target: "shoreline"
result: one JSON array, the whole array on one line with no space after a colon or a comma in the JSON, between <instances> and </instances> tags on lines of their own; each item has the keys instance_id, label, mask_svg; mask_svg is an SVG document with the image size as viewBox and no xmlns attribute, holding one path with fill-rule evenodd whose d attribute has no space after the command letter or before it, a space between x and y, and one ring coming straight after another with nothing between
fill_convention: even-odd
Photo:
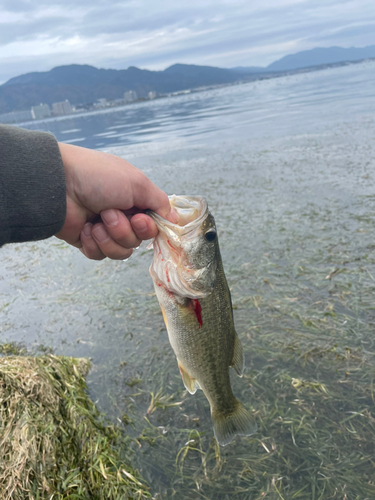
<instances>
[{"instance_id":1,"label":"shoreline","mask_svg":"<svg viewBox=\"0 0 375 500\"><path fill-rule=\"evenodd\" d=\"M49 117L48 118L31 120L19 122L5 123L3 125L9 125L18 126L67 120L76 117L81 117L111 112L120 110L129 106L144 104L162 99L177 97L184 95L203 92L220 88L230 87L260 81L273 79L288 76L307 73L322 71L333 68L337 68L360 64L366 62L375 61L375 58L368 58L355 61L349 61L325 64L290 70L280 72L258 73L249 76L245 79L230 83L220 84L194 88L184 90L160 95L152 99L148 99L142 98L130 103L115 105L111 105L101 108L84 111L79 111L65 115Z\"/></svg>"}]
</instances>

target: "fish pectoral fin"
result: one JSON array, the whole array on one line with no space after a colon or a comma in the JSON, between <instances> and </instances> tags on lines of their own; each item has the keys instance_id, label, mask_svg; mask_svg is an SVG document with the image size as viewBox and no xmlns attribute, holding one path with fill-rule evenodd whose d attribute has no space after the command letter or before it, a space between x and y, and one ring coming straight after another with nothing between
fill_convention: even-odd
<instances>
[{"instance_id":1,"label":"fish pectoral fin","mask_svg":"<svg viewBox=\"0 0 375 500\"><path fill-rule=\"evenodd\" d=\"M243 376L244 364L244 358L242 346L241 342L238 337L236 333L235 335L234 348L234 352L232 361L230 365L241 378Z\"/></svg>"},{"instance_id":2,"label":"fish pectoral fin","mask_svg":"<svg viewBox=\"0 0 375 500\"><path fill-rule=\"evenodd\" d=\"M168 321L167 317L166 312L162 304L160 304L160 306L163 318L167 331L168 331Z\"/></svg>"},{"instance_id":3,"label":"fish pectoral fin","mask_svg":"<svg viewBox=\"0 0 375 500\"><path fill-rule=\"evenodd\" d=\"M179 370L185 387L190 394L195 394L196 390L200 388L199 384L196 380L191 377L178 359L177 358Z\"/></svg>"}]
</instances>

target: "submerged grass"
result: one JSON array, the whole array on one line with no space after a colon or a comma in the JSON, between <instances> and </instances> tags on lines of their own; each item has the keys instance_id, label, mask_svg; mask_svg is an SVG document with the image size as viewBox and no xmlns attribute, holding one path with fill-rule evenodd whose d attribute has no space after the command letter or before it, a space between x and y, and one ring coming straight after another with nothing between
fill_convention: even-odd
<instances>
[{"instance_id":1,"label":"submerged grass","mask_svg":"<svg viewBox=\"0 0 375 500\"><path fill-rule=\"evenodd\" d=\"M157 420L150 419L138 439L144 468L151 475L148 479L164 477L157 498L212 499L285 499L315 500L330 499L355 499L362 500L375 498L375 430L373 382L375 371L363 358L358 362L358 353L341 356L331 349L308 350L290 351L288 344L279 354L263 343L264 352L258 350L261 340L246 345L253 348L253 368L245 377L243 390L235 383L235 393L244 401L251 401L258 424L258 433L248 438L238 438L225 448L219 447L213 437L210 424L196 427L193 421L203 415L198 404L205 404L200 394L198 403L188 396L184 396L183 414L168 408L169 415L163 415L168 425L160 426L164 418L160 413ZM177 443L177 453L170 452Z\"/></svg>"},{"instance_id":2,"label":"submerged grass","mask_svg":"<svg viewBox=\"0 0 375 500\"><path fill-rule=\"evenodd\" d=\"M128 456L124 454L128 444L117 427L103 424L98 411L87 395L85 377L90 365L90 360L45 355L40 357L20 356L4 357L0 359L0 495L3 500L46 499L53 500L74 499L142 499L150 496L138 475L129 464Z\"/></svg>"},{"instance_id":3,"label":"submerged grass","mask_svg":"<svg viewBox=\"0 0 375 500\"><path fill-rule=\"evenodd\" d=\"M374 390L375 370L374 328L375 320L373 300L375 288L373 259L366 249L352 256L347 248L345 255L336 256L339 266L332 265L330 256L317 247L290 254L294 259L289 261L287 251L279 258L266 254L257 261L236 265L227 272L232 291L237 329L243 343L247 366L243 380L233 376L234 393L254 412L258 425L257 434L247 438L238 438L227 447L219 447L214 439L208 405L200 390L192 397L183 390L173 354L165 355L163 346L152 361L151 353L137 373L145 381L140 391L129 394L124 401L132 401L129 413L148 415L143 424L139 419L135 426L138 431L138 459L143 473L154 489L156 499L267 500L370 500L375 498L375 394ZM156 393L146 391L151 387L157 387L164 400L177 405L155 405Z\"/></svg>"}]
</instances>

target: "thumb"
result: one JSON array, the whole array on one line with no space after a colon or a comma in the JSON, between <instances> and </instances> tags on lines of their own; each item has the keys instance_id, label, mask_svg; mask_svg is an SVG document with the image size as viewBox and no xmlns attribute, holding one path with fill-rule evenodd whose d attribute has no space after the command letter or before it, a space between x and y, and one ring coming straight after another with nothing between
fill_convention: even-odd
<instances>
[{"instance_id":1,"label":"thumb","mask_svg":"<svg viewBox=\"0 0 375 500\"><path fill-rule=\"evenodd\" d=\"M178 223L179 217L175 209L171 207L167 194L154 184L146 175L139 171L141 177L133 182L133 205L141 209L148 209L152 210L164 218L173 223Z\"/></svg>"}]
</instances>

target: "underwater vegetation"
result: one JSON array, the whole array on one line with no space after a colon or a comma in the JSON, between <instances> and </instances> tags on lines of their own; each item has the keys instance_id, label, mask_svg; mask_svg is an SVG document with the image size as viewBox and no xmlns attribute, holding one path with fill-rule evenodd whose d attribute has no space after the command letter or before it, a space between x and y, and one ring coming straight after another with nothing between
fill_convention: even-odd
<instances>
[{"instance_id":1,"label":"underwater vegetation","mask_svg":"<svg viewBox=\"0 0 375 500\"><path fill-rule=\"evenodd\" d=\"M265 256L260 267L247 266L239 279L232 278L235 313L253 318L242 335L247 367L245 374L246 387L235 383L233 392L251 407L258 424L258 432L250 437L240 437L223 449L218 446L206 421L209 417L203 397L196 405L187 393L179 388L176 381L168 379L158 371L154 371L154 383L160 384L159 399L166 403L157 405L153 394L152 405L145 421L148 425L143 429L137 424L139 449L137 459L142 466L142 472L151 485L159 475L165 483L158 486L158 499L180 498L189 499L292 499L319 500L328 499L369 500L375 497L375 446L374 385L375 374L373 297L375 290L375 281L370 271L373 261L367 254L351 265L347 263L341 268L319 268L313 265L296 266L287 281L284 269ZM250 268L259 290L256 295L242 296L241 284ZM140 389L146 387L139 383L132 397L139 409L146 396Z\"/></svg>"}]
</instances>

